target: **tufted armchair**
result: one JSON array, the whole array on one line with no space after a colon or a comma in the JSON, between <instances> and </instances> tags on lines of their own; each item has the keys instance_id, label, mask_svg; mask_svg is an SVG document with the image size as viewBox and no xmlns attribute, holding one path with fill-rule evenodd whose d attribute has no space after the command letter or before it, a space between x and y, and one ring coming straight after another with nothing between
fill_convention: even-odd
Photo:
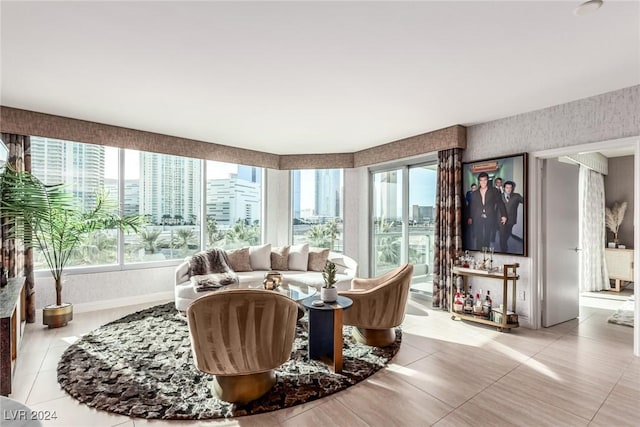
<instances>
[{"instance_id":1,"label":"tufted armchair","mask_svg":"<svg viewBox=\"0 0 640 427\"><path fill-rule=\"evenodd\" d=\"M343 324L355 326L354 335L357 341L369 345L383 347L392 344L395 340L395 327L400 325L404 318L406 305L413 272L413 265L406 264L378 277L369 279L355 278L352 281L351 289L347 291L340 291L339 295L351 298L354 305L343 313Z\"/></svg>"},{"instance_id":2,"label":"tufted armchair","mask_svg":"<svg viewBox=\"0 0 640 427\"><path fill-rule=\"evenodd\" d=\"M296 302L281 294L271 291L256 289L235 289L211 293L199 298L189 305L186 312L195 367L201 371L215 376L212 388L213 393L222 400L230 402L245 403L259 398L271 389L276 381L274 370L290 358L294 341L298 308Z\"/></svg>"}]
</instances>

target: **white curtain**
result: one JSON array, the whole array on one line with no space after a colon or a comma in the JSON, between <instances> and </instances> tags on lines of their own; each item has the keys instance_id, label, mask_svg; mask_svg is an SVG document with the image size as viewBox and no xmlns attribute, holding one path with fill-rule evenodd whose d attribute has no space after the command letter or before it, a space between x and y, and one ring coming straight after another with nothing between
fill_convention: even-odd
<instances>
[{"instance_id":1,"label":"white curtain","mask_svg":"<svg viewBox=\"0 0 640 427\"><path fill-rule=\"evenodd\" d=\"M606 232L605 225L605 203L604 176L599 173L581 165L579 172L579 220L580 246L582 250L580 254L580 288L581 292L610 289L608 274L605 258Z\"/></svg>"}]
</instances>

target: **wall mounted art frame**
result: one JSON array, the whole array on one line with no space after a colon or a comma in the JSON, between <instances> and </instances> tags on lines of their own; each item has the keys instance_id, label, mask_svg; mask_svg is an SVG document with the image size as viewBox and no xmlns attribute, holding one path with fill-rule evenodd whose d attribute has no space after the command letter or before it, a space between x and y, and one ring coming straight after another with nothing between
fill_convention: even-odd
<instances>
[{"instance_id":1,"label":"wall mounted art frame","mask_svg":"<svg viewBox=\"0 0 640 427\"><path fill-rule=\"evenodd\" d=\"M463 249L472 251L493 250L498 253L521 256L527 256L528 240L528 212L527 153L481 160L462 164L463 206Z\"/></svg>"}]
</instances>

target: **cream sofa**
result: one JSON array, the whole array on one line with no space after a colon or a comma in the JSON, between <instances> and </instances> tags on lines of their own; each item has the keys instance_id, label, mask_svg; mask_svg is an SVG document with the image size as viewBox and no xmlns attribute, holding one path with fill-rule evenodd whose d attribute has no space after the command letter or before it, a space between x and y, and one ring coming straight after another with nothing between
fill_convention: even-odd
<instances>
[{"instance_id":1,"label":"cream sofa","mask_svg":"<svg viewBox=\"0 0 640 427\"><path fill-rule=\"evenodd\" d=\"M176 268L175 275L175 302L176 308L180 311L186 311L186 308L196 299L208 294L210 292L196 292L190 280L189 267L188 258ZM340 290L347 290L351 288L351 280L357 275L358 265L355 260L343 254L334 252L330 252L327 259L335 263L338 270L336 287ZM291 280L298 284L317 287L319 289L324 283L321 272L317 271L295 271L279 270L282 274L284 283ZM236 272L239 279L239 287L255 287L261 285L265 275L270 270L264 269L251 271L241 272Z\"/></svg>"}]
</instances>

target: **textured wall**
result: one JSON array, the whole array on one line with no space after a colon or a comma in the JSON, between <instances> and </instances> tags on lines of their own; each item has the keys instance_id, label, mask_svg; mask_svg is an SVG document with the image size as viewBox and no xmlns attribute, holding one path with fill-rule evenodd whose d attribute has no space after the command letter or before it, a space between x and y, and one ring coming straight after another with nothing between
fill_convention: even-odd
<instances>
[{"instance_id":1,"label":"textured wall","mask_svg":"<svg viewBox=\"0 0 640 427\"><path fill-rule=\"evenodd\" d=\"M167 154L249 165L253 166L277 168L279 159L277 155L268 153L165 135L63 117L1 106L0 111L1 121L0 126L3 131L24 135L39 136L139 150Z\"/></svg>"},{"instance_id":2,"label":"textured wall","mask_svg":"<svg viewBox=\"0 0 640 427\"><path fill-rule=\"evenodd\" d=\"M157 267L145 269L107 272L88 274L65 275L63 283L62 298L63 302L70 302L74 304L91 304L100 301L140 296L162 292L174 292L174 272L176 267ZM55 303L55 288L53 279L48 275L36 277L36 304L38 308Z\"/></svg>"},{"instance_id":3,"label":"textured wall","mask_svg":"<svg viewBox=\"0 0 640 427\"><path fill-rule=\"evenodd\" d=\"M619 244L626 245L627 248L633 248L634 244L634 228L633 224L634 208L634 156L625 156L609 159L609 173L605 178L605 190L606 206L610 207L616 202L621 202L626 201L628 205L627 210L622 223L619 229ZM607 230L607 238L609 242L612 238L613 234Z\"/></svg>"},{"instance_id":4,"label":"textured wall","mask_svg":"<svg viewBox=\"0 0 640 427\"><path fill-rule=\"evenodd\" d=\"M1 106L0 107L0 130L17 134L46 137L174 155L277 169L352 168L356 166L364 166L437 151L449 148L465 148L466 128L458 125L406 138L353 153L308 154L302 155L279 155L218 144L136 130L87 121Z\"/></svg>"},{"instance_id":5,"label":"textured wall","mask_svg":"<svg viewBox=\"0 0 640 427\"><path fill-rule=\"evenodd\" d=\"M464 161L471 161L525 152L532 152L640 135L640 85L544 109L472 126L467 128L467 148L464 154ZM496 256L498 264L517 260L521 265L520 271L521 279L518 283L518 293L525 291L525 300L518 298L516 312L530 319L530 299L532 286L529 280L532 266L530 258ZM529 224L536 220L529 214ZM614 166L610 164L609 169L610 175ZM633 177L632 171L629 177Z\"/></svg>"},{"instance_id":6,"label":"textured wall","mask_svg":"<svg viewBox=\"0 0 640 427\"><path fill-rule=\"evenodd\" d=\"M354 153L354 166L358 167L372 165L389 161L396 160L439 151L452 148L465 148L467 135L465 126L456 125L450 127L384 144Z\"/></svg>"},{"instance_id":7,"label":"textured wall","mask_svg":"<svg viewBox=\"0 0 640 427\"><path fill-rule=\"evenodd\" d=\"M536 151L640 135L640 85L631 87L576 101L473 126L467 127L467 148L464 154L464 161L478 160L489 157Z\"/></svg>"},{"instance_id":8,"label":"textured wall","mask_svg":"<svg viewBox=\"0 0 640 427\"><path fill-rule=\"evenodd\" d=\"M270 243L274 246L280 246L290 244L291 224L291 191L290 178L291 172L286 170L280 170L266 169L266 187L265 191L266 197L264 204L264 243Z\"/></svg>"},{"instance_id":9,"label":"textured wall","mask_svg":"<svg viewBox=\"0 0 640 427\"><path fill-rule=\"evenodd\" d=\"M354 153L335 153L333 154L315 154L293 155L281 155L279 161L279 168L284 170L303 169L321 169L325 168L329 169L340 168L354 168Z\"/></svg>"}]
</instances>

